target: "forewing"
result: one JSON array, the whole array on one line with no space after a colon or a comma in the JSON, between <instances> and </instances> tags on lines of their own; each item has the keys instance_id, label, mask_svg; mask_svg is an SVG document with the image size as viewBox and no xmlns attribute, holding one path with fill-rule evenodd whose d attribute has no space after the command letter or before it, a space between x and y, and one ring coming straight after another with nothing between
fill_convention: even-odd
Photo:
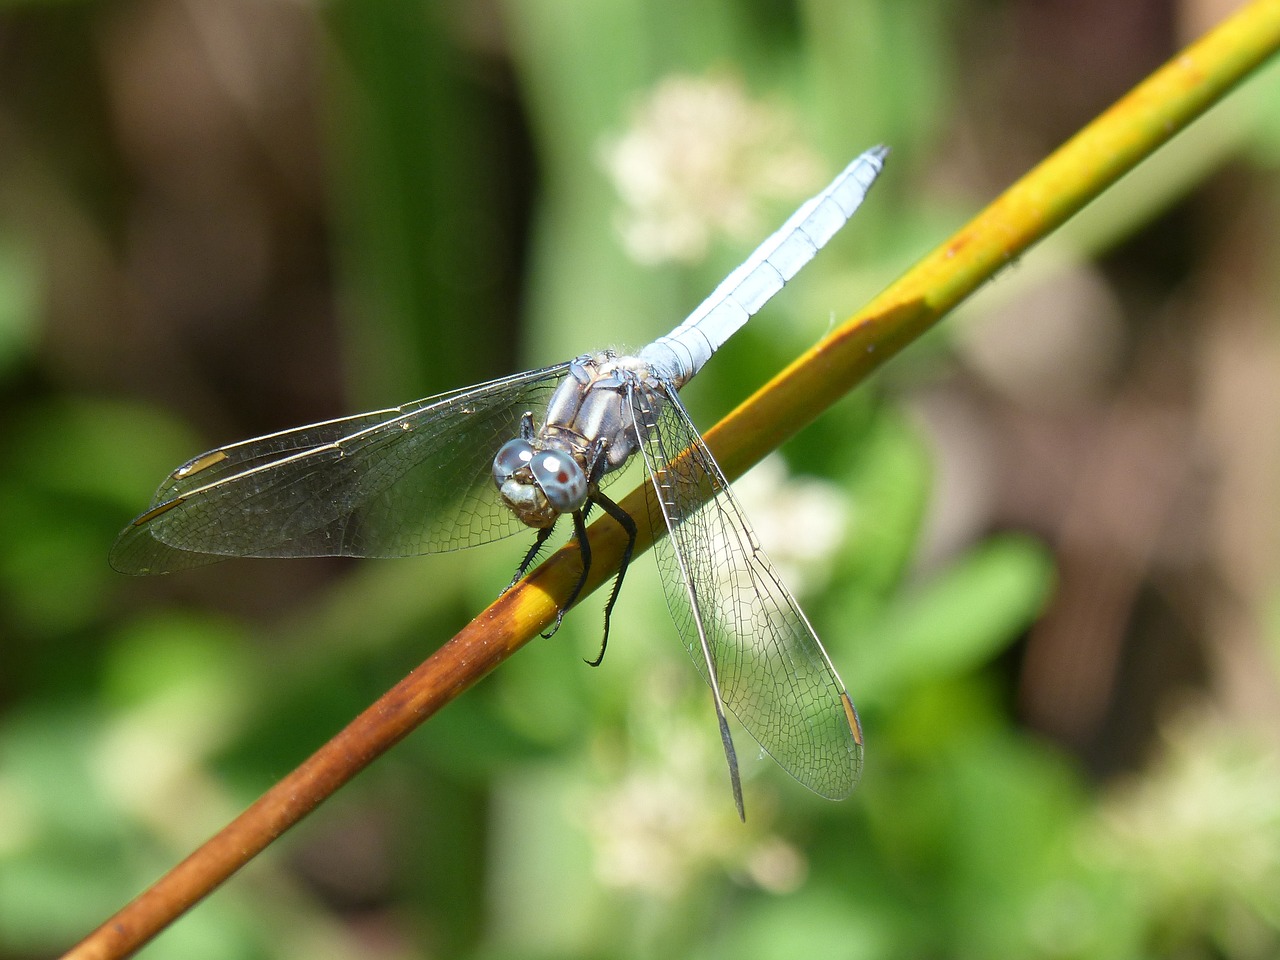
<instances>
[{"instance_id":1,"label":"forewing","mask_svg":"<svg viewBox=\"0 0 1280 960\"><path fill-rule=\"evenodd\" d=\"M767 559L718 466L673 390L653 393L638 389L633 400L637 423L651 425L641 431L642 448L657 499L650 497L651 522L655 525L655 549L670 610L691 658L709 684L713 674L724 705L773 758L796 779L823 797L845 798L858 781L862 764L862 743L855 713L841 681L809 623ZM670 534L665 539L657 535L664 524Z\"/></svg>"},{"instance_id":2,"label":"forewing","mask_svg":"<svg viewBox=\"0 0 1280 960\"><path fill-rule=\"evenodd\" d=\"M493 457L503 442L517 435L523 413L540 414L568 364L561 364L410 403L405 406L292 429L210 451L176 470L161 486L151 506L120 534L110 554L115 569L134 574L169 572L232 557L407 556L465 548L507 536L522 526L500 499L490 474Z\"/></svg>"}]
</instances>

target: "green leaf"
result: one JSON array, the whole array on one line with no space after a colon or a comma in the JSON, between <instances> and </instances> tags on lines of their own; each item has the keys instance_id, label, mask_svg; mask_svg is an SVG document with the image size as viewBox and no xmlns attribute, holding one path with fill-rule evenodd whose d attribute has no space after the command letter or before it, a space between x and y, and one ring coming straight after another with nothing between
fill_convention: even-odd
<instances>
[{"instance_id":1,"label":"green leaf","mask_svg":"<svg viewBox=\"0 0 1280 960\"><path fill-rule=\"evenodd\" d=\"M891 701L912 685L959 674L986 663L1015 639L1039 615L1053 583L1053 567L1048 549L1029 538L1011 535L994 538L955 562L934 580L892 603L877 623L869 624L860 662L854 667L863 704Z\"/></svg>"}]
</instances>

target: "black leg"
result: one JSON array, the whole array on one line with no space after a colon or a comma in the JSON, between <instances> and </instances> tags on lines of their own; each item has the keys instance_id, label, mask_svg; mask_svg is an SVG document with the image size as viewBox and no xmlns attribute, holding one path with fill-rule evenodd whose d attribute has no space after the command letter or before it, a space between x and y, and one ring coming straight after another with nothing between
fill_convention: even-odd
<instances>
[{"instance_id":1,"label":"black leg","mask_svg":"<svg viewBox=\"0 0 1280 960\"><path fill-rule=\"evenodd\" d=\"M623 528L627 535L627 540L604 612L604 629L599 654L595 659L585 661L592 666L599 666L603 659L607 645L611 615L619 594L622 583L632 558L638 533L637 527L633 518L617 504L597 491L592 497L592 502L596 503Z\"/></svg>"},{"instance_id":2,"label":"black leg","mask_svg":"<svg viewBox=\"0 0 1280 960\"><path fill-rule=\"evenodd\" d=\"M508 586L504 588L503 593L510 589L524 576L540 554L547 540L552 535L554 524L550 527L540 529L534 542L519 565L515 574Z\"/></svg>"},{"instance_id":3,"label":"black leg","mask_svg":"<svg viewBox=\"0 0 1280 960\"><path fill-rule=\"evenodd\" d=\"M541 635L544 639L552 637L558 629L567 610L573 606L584 587L590 571L591 563L591 551L584 518L585 512L580 510L572 513L575 539L578 544L582 565L581 573L572 591L562 606L558 610L555 623L549 632Z\"/></svg>"}]
</instances>

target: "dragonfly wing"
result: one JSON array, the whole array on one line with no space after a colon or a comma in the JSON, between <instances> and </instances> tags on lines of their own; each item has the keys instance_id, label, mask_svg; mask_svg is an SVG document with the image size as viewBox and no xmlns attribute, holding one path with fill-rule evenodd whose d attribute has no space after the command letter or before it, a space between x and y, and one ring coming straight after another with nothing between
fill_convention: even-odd
<instances>
[{"instance_id":1,"label":"dragonfly wing","mask_svg":"<svg viewBox=\"0 0 1280 960\"><path fill-rule=\"evenodd\" d=\"M725 478L673 389L656 393L637 388L633 401L637 423L649 425L640 438L655 496L650 498L651 523L670 532L668 538L655 537L655 549L672 615L692 660L724 705L790 775L818 794L835 800L849 795L861 774L863 749L857 717L843 684L808 621L766 557ZM732 745L725 742L733 767Z\"/></svg>"},{"instance_id":2,"label":"dragonfly wing","mask_svg":"<svg viewBox=\"0 0 1280 960\"><path fill-rule=\"evenodd\" d=\"M523 527L500 499L492 479L491 460L502 443L516 435L524 412L541 410L568 366L561 364L410 403L405 406L292 429L210 451L176 470L161 486L150 507L121 533L111 551L111 564L122 572L138 574L169 572L232 557L407 556L464 548L504 537Z\"/></svg>"}]
</instances>

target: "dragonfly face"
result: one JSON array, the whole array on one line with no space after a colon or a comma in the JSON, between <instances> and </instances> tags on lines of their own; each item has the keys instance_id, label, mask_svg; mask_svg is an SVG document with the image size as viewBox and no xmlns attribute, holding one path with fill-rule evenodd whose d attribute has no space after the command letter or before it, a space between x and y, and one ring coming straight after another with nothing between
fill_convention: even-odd
<instances>
[{"instance_id":1,"label":"dragonfly face","mask_svg":"<svg viewBox=\"0 0 1280 960\"><path fill-rule=\"evenodd\" d=\"M503 501L521 521L536 529L548 529L560 515L582 511L603 476L624 466L638 449L635 420L630 399L633 390L641 389L652 375L647 364L637 359L607 352L575 360L550 399L542 426L534 431L531 411L523 417L522 436L505 443L494 459L493 476Z\"/></svg>"},{"instance_id":2,"label":"dragonfly face","mask_svg":"<svg viewBox=\"0 0 1280 960\"><path fill-rule=\"evenodd\" d=\"M535 447L531 441L517 437L504 444L494 459L493 470L494 480L504 503L526 525L538 529L549 529L561 513L579 509L585 500L587 485L585 472L572 457Z\"/></svg>"}]
</instances>

